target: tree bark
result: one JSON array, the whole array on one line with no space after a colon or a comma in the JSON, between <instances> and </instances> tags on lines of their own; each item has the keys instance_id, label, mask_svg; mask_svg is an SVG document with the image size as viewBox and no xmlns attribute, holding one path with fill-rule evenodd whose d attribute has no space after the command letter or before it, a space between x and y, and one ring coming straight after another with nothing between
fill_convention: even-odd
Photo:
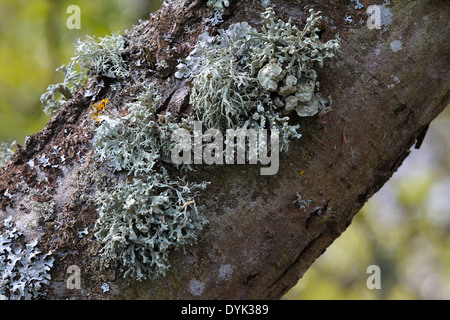
<instances>
[{"instance_id":1,"label":"tree bark","mask_svg":"<svg viewBox=\"0 0 450 320\"><path fill-rule=\"evenodd\" d=\"M450 30L447 19L450 14L449 5L444 1L396 1L383 7L383 29L370 29L365 25L368 1L362 1L364 8L355 10L353 5L320 0L314 2L316 10L323 11L322 36L326 41L339 32L341 39L341 54L327 62L319 74L322 95L333 97L332 111L320 116L292 119L301 125L302 138L293 141L289 151L281 155L279 172L274 176L260 176L258 166L237 165L219 166L196 166L196 171L188 175L188 180L212 182L196 200L209 222L199 236L197 244L186 248L186 252L175 252L170 255L171 268L166 276L141 282L121 278L119 270L100 264L99 247L93 235L93 228L97 217L95 204L85 199L96 191L92 188L92 175L103 170L92 157L95 126L89 115L92 102L83 94L95 85L92 79L54 116L42 131L28 138L24 146L20 147L0 175L0 195L6 192L12 196L0 198L0 221L11 215L14 222L29 241L38 238L42 252L52 251L55 259L51 283L45 289L48 299L278 299L292 287L311 265L350 224L353 217L370 197L389 179L409 153L412 146L423 137L429 124L449 103L449 77L448 66ZM139 36L142 46L147 46L156 61L165 61L169 67L153 73L135 63L143 58L131 44L124 55L135 74L157 83L162 94L163 108L181 117L189 108L189 86L173 76L178 59L186 57L193 48L199 35L206 31L212 33L233 23L245 21L258 28L262 26L260 12L264 9L260 1L251 0L231 1L224 15L224 22L214 28L204 20L214 14L205 1L193 0L172 2L128 32L125 36ZM300 27L306 22L307 12L298 1L272 0L278 17L286 22L290 18ZM122 90L116 93L111 90L110 81L105 77L105 85L98 98L108 97L119 112L126 102L132 99L131 84L136 78L124 81ZM70 264L81 268L81 289L68 289L66 284ZM34 202L56 203L50 219L43 219L32 206ZM50 155L50 166L40 166L38 160L43 155L49 156L57 146L65 160ZM297 193L312 203L303 210L294 202ZM25 181L34 192L25 192L21 181ZM110 290L104 293L100 286L107 282ZM354 22L344 22L349 14ZM83 229L89 233L79 237Z\"/></svg>"}]
</instances>

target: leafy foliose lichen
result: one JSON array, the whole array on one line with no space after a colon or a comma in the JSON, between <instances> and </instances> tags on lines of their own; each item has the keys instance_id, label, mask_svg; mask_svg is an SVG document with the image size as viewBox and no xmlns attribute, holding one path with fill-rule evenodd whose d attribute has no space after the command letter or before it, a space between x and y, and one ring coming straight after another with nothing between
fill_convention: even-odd
<instances>
[{"instance_id":1,"label":"leafy foliose lichen","mask_svg":"<svg viewBox=\"0 0 450 320\"><path fill-rule=\"evenodd\" d=\"M331 99L322 98L318 90L317 74L316 70L317 66L322 67L324 59L335 56L339 48L339 39L334 39L324 43L320 42L316 25L321 16L312 10L304 28L300 30L289 21L285 23L280 20L276 21L273 8L269 7L262 15L267 24L259 32L244 22L231 25L227 30L219 30L219 35L212 37L207 34L201 36L195 49L178 67L177 78L186 78L193 83L190 103L194 105L197 115L208 127L220 129L231 128L255 129L276 128L280 131L281 150L287 150L289 141L293 137L300 137L297 126L288 125L289 113L295 110L299 116L312 116L331 105Z\"/></svg>"},{"instance_id":2,"label":"leafy foliose lichen","mask_svg":"<svg viewBox=\"0 0 450 320\"><path fill-rule=\"evenodd\" d=\"M207 221L196 211L195 202L191 202L196 193L191 191L201 186L168 180L166 173L154 173L147 183L140 179L134 179L132 183L120 185L113 193L102 193L98 195L99 211L99 218L96 224L96 236L104 246L102 250L105 257L120 264L125 270L124 277L129 276L141 280L160 275L164 275L170 266L168 255L173 249L182 249L186 246L194 243L198 233Z\"/></svg>"},{"instance_id":3,"label":"leafy foliose lichen","mask_svg":"<svg viewBox=\"0 0 450 320\"><path fill-rule=\"evenodd\" d=\"M50 276L48 272L52 267L54 259L49 255L52 253L42 254L36 247L37 241L35 240L27 244L23 247L19 241L21 235L13 225L11 221L11 216L3 222L3 228L0 233L0 295L12 300L26 299L26 300L42 298L45 297L45 293L41 290L43 285L49 284Z\"/></svg>"},{"instance_id":4,"label":"leafy foliose lichen","mask_svg":"<svg viewBox=\"0 0 450 320\"><path fill-rule=\"evenodd\" d=\"M171 135L173 131L179 128L178 124L171 122L169 112L164 115L158 115L156 111L160 102L160 96L154 94L153 86L150 86L144 93L137 97L137 101L129 103L125 107L130 111L127 115L120 117L113 118L107 117L99 117L103 124L97 129L96 150L97 157L101 161L106 161L115 171L126 170L129 174L139 178L147 176L157 169L157 164L162 166L164 161L169 161L171 151L175 143L171 139Z\"/></svg>"},{"instance_id":5,"label":"leafy foliose lichen","mask_svg":"<svg viewBox=\"0 0 450 320\"><path fill-rule=\"evenodd\" d=\"M62 83L54 84L50 85L45 93L41 97L41 102L44 107L44 112L49 115L55 114L65 102L72 98L73 94L83 83L87 76L94 75L103 75L115 78L125 78L129 73L127 65L122 56L125 40L120 34L114 34L103 37L97 40L93 37L88 37L83 41L78 39L75 49L77 55L73 57L67 67L64 65L57 69L57 71L62 71L65 77Z\"/></svg>"},{"instance_id":6,"label":"leafy foliose lichen","mask_svg":"<svg viewBox=\"0 0 450 320\"><path fill-rule=\"evenodd\" d=\"M123 183L111 192L98 193L99 217L95 226L95 236L103 245L102 254L106 259L119 263L124 269L124 276L130 276L140 280L164 274L170 265L168 259L169 252L193 243L206 221L197 211L194 198L197 190L206 188L206 183L196 184L185 183L183 178L172 181L166 169L173 145L170 137L173 131L178 128L177 124L170 122L170 113L159 117L156 112L161 97L155 94L151 85L135 102L127 104L128 114L117 118L101 117L102 125L97 129L96 148L97 159L107 164L115 171L125 170L129 177L129 183Z\"/></svg>"},{"instance_id":7,"label":"leafy foliose lichen","mask_svg":"<svg viewBox=\"0 0 450 320\"><path fill-rule=\"evenodd\" d=\"M129 72L126 63L122 57L122 53L124 49L125 39L120 34L113 34L98 39L88 36L86 40L78 40L75 48L77 56L71 59L80 65L82 70L87 69L88 74L105 75L114 78L123 78L127 76Z\"/></svg>"}]
</instances>

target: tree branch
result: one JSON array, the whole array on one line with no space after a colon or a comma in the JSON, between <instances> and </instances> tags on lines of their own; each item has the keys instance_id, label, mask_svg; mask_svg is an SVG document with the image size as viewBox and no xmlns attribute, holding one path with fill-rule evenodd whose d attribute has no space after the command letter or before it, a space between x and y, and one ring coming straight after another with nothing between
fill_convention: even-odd
<instances>
[{"instance_id":1,"label":"tree branch","mask_svg":"<svg viewBox=\"0 0 450 320\"><path fill-rule=\"evenodd\" d=\"M0 222L9 215L28 241L38 238L42 252L52 251L55 261L50 284L45 290L48 298L110 299L278 299L291 288L310 266L347 227L363 205L394 173L433 119L447 106L449 99L448 49L450 36L448 28L440 28L450 9L443 1L398 1L382 8L384 23L381 30L367 28L365 23L345 23L344 17L351 14L354 21L366 20L365 9L358 10L327 1L315 2L325 18L321 25L323 40L332 39L337 32L341 35L341 52L319 72L322 96L331 96L333 100L332 112L309 118L292 117L292 121L300 124L302 137L292 143L288 152L281 155L279 172L274 176L260 176L258 167L246 165L196 166L196 171L188 174L188 181L208 181L212 182L196 201L209 223L199 235L198 243L186 248L186 252L170 253L171 267L166 276L141 282L121 278L120 271L103 263L93 231L97 217L94 185L103 183L96 178L123 179L123 175L111 173L93 160L93 141L96 125L89 117L93 102L86 93L95 90L101 79L105 85L97 95L97 99L110 98L112 114L122 114L124 105L133 99L138 81L149 80L160 87L162 111L170 111L178 121L190 112L188 83L175 79L177 60L188 56L202 32L212 33L233 23L245 21L258 28L262 27L261 2L252 0L232 1L223 16L224 22L215 27L204 21L215 13L203 1L188 0L169 3L148 20L140 23L125 36L129 41L123 57L130 64L132 75L117 92L112 89L113 80L106 77L89 79L47 124L44 130L32 136L18 150L0 174ZM303 27L308 13L295 1L273 0L278 18ZM81 268L82 289L67 289L67 269L72 264ZM54 209L47 208L48 220L36 208L35 203L54 203ZM303 210L295 202L297 193L310 202ZM137 60L156 63L157 72ZM44 167L39 159L47 156L50 165ZM109 283L109 292L101 289L102 283ZM129 39L140 39L139 44Z\"/></svg>"}]
</instances>

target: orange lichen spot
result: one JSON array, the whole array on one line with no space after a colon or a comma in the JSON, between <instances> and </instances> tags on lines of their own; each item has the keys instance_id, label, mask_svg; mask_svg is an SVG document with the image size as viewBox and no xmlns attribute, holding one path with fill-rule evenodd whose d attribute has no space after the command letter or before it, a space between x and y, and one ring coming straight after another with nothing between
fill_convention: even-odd
<instances>
[{"instance_id":1,"label":"orange lichen spot","mask_svg":"<svg viewBox=\"0 0 450 320\"><path fill-rule=\"evenodd\" d=\"M106 106L109 101L108 98L106 98L97 103L96 102L92 108L91 117L92 118L96 121L100 121L101 112L104 111Z\"/></svg>"},{"instance_id":2,"label":"orange lichen spot","mask_svg":"<svg viewBox=\"0 0 450 320\"><path fill-rule=\"evenodd\" d=\"M193 201L189 201L187 202L180 208L183 209L187 206L191 204L194 204L195 206L195 202Z\"/></svg>"}]
</instances>

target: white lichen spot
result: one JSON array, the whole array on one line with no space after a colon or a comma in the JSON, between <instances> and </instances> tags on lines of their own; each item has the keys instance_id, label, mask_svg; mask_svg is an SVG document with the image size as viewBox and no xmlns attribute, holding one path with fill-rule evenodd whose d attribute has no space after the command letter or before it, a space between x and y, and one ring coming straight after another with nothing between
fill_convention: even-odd
<instances>
[{"instance_id":1,"label":"white lichen spot","mask_svg":"<svg viewBox=\"0 0 450 320\"><path fill-rule=\"evenodd\" d=\"M189 286L189 290L191 294L195 296L199 296L203 294L205 287L204 283L195 279L194 279L190 281Z\"/></svg>"},{"instance_id":2,"label":"white lichen spot","mask_svg":"<svg viewBox=\"0 0 450 320\"><path fill-rule=\"evenodd\" d=\"M53 146L54 151L49 154L56 155L61 151L61 147L57 146Z\"/></svg>"},{"instance_id":3,"label":"white lichen spot","mask_svg":"<svg viewBox=\"0 0 450 320\"><path fill-rule=\"evenodd\" d=\"M219 278L223 280L227 280L231 279L232 273L233 273L232 266L228 264L226 265L222 265L219 269Z\"/></svg>"},{"instance_id":4,"label":"white lichen spot","mask_svg":"<svg viewBox=\"0 0 450 320\"><path fill-rule=\"evenodd\" d=\"M4 196L9 199L12 199L12 195L9 193L9 189L6 189L4 192Z\"/></svg>"},{"instance_id":5,"label":"white lichen spot","mask_svg":"<svg viewBox=\"0 0 450 320\"><path fill-rule=\"evenodd\" d=\"M32 159L27 162L27 163L31 169L33 169L35 165L34 162L34 160Z\"/></svg>"},{"instance_id":6,"label":"white lichen spot","mask_svg":"<svg viewBox=\"0 0 450 320\"><path fill-rule=\"evenodd\" d=\"M51 166L51 165L48 158L44 155L43 155L38 159L40 164L44 167Z\"/></svg>"},{"instance_id":7,"label":"white lichen spot","mask_svg":"<svg viewBox=\"0 0 450 320\"><path fill-rule=\"evenodd\" d=\"M83 236L88 234L88 227L85 228L85 229L79 232L78 231L78 236L80 239L84 237Z\"/></svg>"},{"instance_id":8,"label":"white lichen spot","mask_svg":"<svg viewBox=\"0 0 450 320\"><path fill-rule=\"evenodd\" d=\"M354 9L358 10L363 8L365 6L358 0L352 0L350 1L355 2L355 6Z\"/></svg>"},{"instance_id":9,"label":"white lichen spot","mask_svg":"<svg viewBox=\"0 0 450 320\"><path fill-rule=\"evenodd\" d=\"M299 205L300 209L304 209L303 210L310 206L310 204L314 201L310 200L304 200L299 192L296 193L297 198L296 199L293 203L297 203Z\"/></svg>"},{"instance_id":10,"label":"white lichen spot","mask_svg":"<svg viewBox=\"0 0 450 320\"><path fill-rule=\"evenodd\" d=\"M399 40L396 40L390 43L391 50L394 52L397 52L403 49L403 42Z\"/></svg>"},{"instance_id":11,"label":"white lichen spot","mask_svg":"<svg viewBox=\"0 0 450 320\"><path fill-rule=\"evenodd\" d=\"M108 284L107 283L103 283L100 288L102 289L103 293L108 292L109 292L110 288Z\"/></svg>"},{"instance_id":12,"label":"white lichen spot","mask_svg":"<svg viewBox=\"0 0 450 320\"><path fill-rule=\"evenodd\" d=\"M387 87L390 89L394 88L396 84L399 84L400 83L400 79L397 76L391 75L392 80L393 78L394 83L389 84Z\"/></svg>"}]
</instances>

